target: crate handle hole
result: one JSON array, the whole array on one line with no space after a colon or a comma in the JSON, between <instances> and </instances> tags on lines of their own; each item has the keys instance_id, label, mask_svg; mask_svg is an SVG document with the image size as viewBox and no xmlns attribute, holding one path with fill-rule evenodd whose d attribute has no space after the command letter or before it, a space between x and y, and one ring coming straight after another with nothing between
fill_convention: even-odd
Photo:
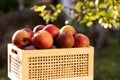
<instances>
[{"instance_id":1,"label":"crate handle hole","mask_svg":"<svg viewBox=\"0 0 120 80\"><path fill-rule=\"evenodd\" d=\"M17 54L17 51L13 49L12 48L12 53Z\"/></svg>"}]
</instances>

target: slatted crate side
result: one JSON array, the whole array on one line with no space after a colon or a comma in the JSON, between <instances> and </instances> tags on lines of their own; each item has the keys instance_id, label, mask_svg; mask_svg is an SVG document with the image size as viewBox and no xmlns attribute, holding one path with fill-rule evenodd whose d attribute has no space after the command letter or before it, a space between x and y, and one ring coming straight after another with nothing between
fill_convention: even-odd
<instances>
[{"instance_id":1,"label":"slatted crate side","mask_svg":"<svg viewBox=\"0 0 120 80\"><path fill-rule=\"evenodd\" d=\"M13 45L9 44L8 45L8 77L9 77L13 79L14 78L16 80L20 80L21 76L22 60L22 53L21 55L22 52L20 51L22 50Z\"/></svg>"},{"instance_id":2,"label":"slatted crate side","mask_svg":"<svg viewBox=\"0 0 120 80\"><path fill-rule=\"evenodd\" d=\"M89 61L89 64L88 62L89 68L88 66L89 73L89 77L91 77L91 79L89 80L94 80L94 49L95 48L89 50L89 59L88 57Z\"/></svg>"},{"instance_id":3,"label":"slatted crate side","mask_svg":"<svg viewBox=\"0 0 120 80\"><path fill-rule=\"evenodd\" d=\"M89 59L92 58L93 58L93 50L94 48L90 46L90 47L81 48L77 48L57 49L53 49L35 50L24 50L18 49L18 53L19 51L21 55L18 56L21 56L22 63L21 66L22 66L21 71L21 75L20 80L42 80L46 79L55 80L73 80L78 78L81 79L89 80L93 80L93 59ZM16 49L16 47L14 45L10 44L11 47ZM86 68L86 69L84 68L85 66ZM41 71L43 72L40 72Z\"/></svg>"}]
</instances>

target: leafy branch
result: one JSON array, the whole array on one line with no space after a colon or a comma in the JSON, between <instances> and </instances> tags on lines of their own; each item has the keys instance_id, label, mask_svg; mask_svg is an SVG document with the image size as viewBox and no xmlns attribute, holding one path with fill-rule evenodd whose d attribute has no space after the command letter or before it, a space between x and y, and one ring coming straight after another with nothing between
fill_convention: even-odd
<instances>
[{"instance_id":1,"label":"leafy branch","mask_svg":"<svg viewBox=\"0 0 120 80\"><path fill-rule=\"evenodd\" d=\"M39 17L40 15L43 19L44 21L45 19L46 23L49 23L51 21L52 22L56 21L58 16L64 8L64 5L60 4L58 4L55 6L52 5L52 4L48 6L51 8L49 9L48 10L46 5L39 6L35 5L31 8L31 9L35 11L35 12L39 12ZM50 9L51 9L51 10L50 11Z\"/></svg>"},{"instance_id":2,"label":"leafy branch","mask_svg":"<svg viewBox=\"0 0 120 80\"><path fill-rule=\"evenodd\" d=\"M39 12L39 16L43 17L43 18L46 22L47 23L56 21L58 16L66 7L67 10L68 8L70 12L74 12L75 14L75 20L76 18L78 22L83 23L87 23L85 24L89 27L93 25L93 24L97 22L98 23L104 27L107 28L112 28L114 25L117 29L118 26L120 26L120 9L119 4L120 6L120 0L106 0L102 1L96 0L94 2L92 1L86 0L88 1L82 2L80 1L75 4L74 8L64 6L63 4L57 4L56 6L52 5L50 5L48 6L52 9L47 9L47 6L46 5L38 6L36 5L32 7L32 10L36 11L34 12Z\"/></svg>"}]
</instances>

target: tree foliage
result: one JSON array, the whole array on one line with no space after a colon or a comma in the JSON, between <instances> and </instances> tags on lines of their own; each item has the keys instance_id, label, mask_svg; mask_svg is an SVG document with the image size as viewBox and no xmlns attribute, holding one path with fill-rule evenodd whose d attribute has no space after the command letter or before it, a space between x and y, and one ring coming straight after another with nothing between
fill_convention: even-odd
<instances>
[{"instance_id":1,"label":"tree foliage","mask_svg":"<svg viewBox=\"0 0 120 80\"><path fill-rule=\"evenodd\" d=\"M46 5L38 6L36 5L31 8L36 12L40 12L39 15L40 16L47 22L45 23L49 23L49 21L54 22L56 20L57 20L58 15L59 15L64 8L65 7L61 4L58 4L55 6L51 4L48 6L52 9L51 10L46 8L48 7Z\"/></svg>"},{"instance_id":2,"label":"tree foliage","mask_svg":"<svg viewBox=\"0 0 120 80\"><path fill-rule=\"evenodd\" d=\"M80 1L76 2L75 6L71 8L72 7L68 7L62 4L58 4L55 6L51 4L51 5L48 6L52 8L51 9L47 9L47 5L38 6L36 5L33 6L32 9L33 10L36 12L39 12L39 16L43 17L43 18L46 22L47 23L51 22L49 21L54 22L56 20L57 20L58 15L66 8L67 10L68 8L70 12L73 11L74 11L75 19L80 23L87 23L85 24L89 27L96 23L98 23L102 26L106 28L112 28L113 26L117 28L120 24L120 9L119 4L120 6L120 0L102 0L104 1L97 0L91 1L88 0L84 1Z\"/></svg>"}]
</instances>

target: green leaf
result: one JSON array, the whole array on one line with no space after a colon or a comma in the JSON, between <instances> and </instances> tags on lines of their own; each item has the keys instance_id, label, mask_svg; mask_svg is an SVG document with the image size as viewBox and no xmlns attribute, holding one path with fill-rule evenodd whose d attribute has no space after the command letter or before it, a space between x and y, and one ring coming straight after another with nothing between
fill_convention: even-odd
<instances>
[{"instance_id":1,"label":"green leaf","mask_svg":"<svg viewBox=\"0 0 120 80\"><path fill-rule=\"evenodd\" d=\"M45 10L46 6L47 5L44 5L40 6L34 6L32 9L36 12L43 12Z\"/></svg>"},{"instance_id":2,"label":"green leaf","mask_svg":"<svg viewBox=\"0 0 120 80\"><path fill-rule=\"evenodd\" d=\"M83 19L81 20L80 21L81 25L82 23L86 23L88 21L84 19Z\"/></svg>"},{"instance_id":3,"label":"green leaf","mask_svg":"<svg viewBox=\"0 0 120 80\"><path fill-rule=\"evenodd\" d=\"M86 13L90 16L94 13L91 12Z\"/></svg>"},{"instance_id":4,"label":"green leaf","mask_svg":"<svg viewBox=\"0 0 120 80\"><path fill-rule=\"evenodd\" d=\"M98 20L100 16L98 15L92 15L91 17L90 15L90 20L94 20L92 21Z\"/></svg>"},{"instance_id":5,"label":"green leaf","mask_svg":"<svg viewBox=\"0 0 120 80\"><path fill-rule=\"evenodd\" d=\"M87 14L86 16L85 14L84 19L89 20L90 18Z\"/></svg>"},{"instance_id":6,"label":"green leaf","mask_svg":"<svg viewBox=\"0 0 120 80\"><path fill-rule=\"evenodd\" d=\"M98 19L101 17L99 15L95 15L95 18Z\"/></svg>"},{"instance_id":7,"label":"green leaf","mask_svg":"<svg viewBox=\"0 0 120 80\"><path fill-rule=\"evenodd\" d=\"M57 3L56 8L62 10L64 9L64 5L60 4L58 4Z\"/></svg>"},{"instance_id":8,"label":"green leaf","mask_svg":"<svg viewBox=\"0 0 120 80\"><path fill-rule=\"evenodd\" d=\"M112 24L110 22L108 25L109 28L112 28Z\"/></svg>"},{"instance_id":9,"label":"green leaf","mask_svg":"<svg viewBox=\"0 0 120 80\"><path fill-rule=\"evenodd\" d=\"M98 15L102 16L106 16L108 14L104 11L99 11Z\"/></svg>"},{"instance_id":10,"label":"green leaf","mask_svg":"<svg viewBox=\"0 0 120 80\"><path fill-rule=\"evenodd\" d=\"M83 2L79 2L81 1L77 2L75 6L75 10L78 12L80 12L83 5L84 5Z\"/></svg>"},{"instance_id":11,"label":"green leaf","mask_svg":"<svg viewBox=\"0 0 120 80\"><path fill-rule=\"evenodd\" d=\"M39 13L39 16L43 17L45 14L43 13Z\"/></svg>"},{"instance_id":12,"label":"green leaf","mask_svg":"<svg viewBox=\"0 0 120 80\"><path fill-rule=\"evenodd\" d=\"M47 12L45 11L44 11L40 13L39 16L44 17Z\"/></svg>"},{"instance_id":13,"label":"green leaf","mask_svg":"<svg viewBox=\"0 0 120 80\"><path fill-rule=\"evenodd\" d=\"M53 9L51 10L56 10L55 6L51 5L49 6Z\"/></svg>"},{"instance_id":14,"label":"green leaf","mask_svg":"<svg viewBox=\"0 0 120 80\"><path fill-rule=\"evenodd\" d=\"M105 15L105 17L103 17L103 21L105 22L109 20L108 19Z\"/></svg>"},{"instance_id":15,"label":"green leaf","mask_svg":"<svg viewBox=\"0 0 120 80\"><path fill-rule=\"evenodd\" d=\"M89 27L93 25L93 22L89 21L89 23L88 21L86 25Z\"/></svg>"},{"instance_id":16,"label":"green leaf","mask_svg":"<svg viewBox=\"0 0 120 80\"><path fill-rule=\"evenodd\" d=\"M54 12L53 15L53 16L57 17L59 13L58 12Z\"/></svg>"},{"instance_id":17,"label":"green leaf","mask_svg":"<svg viewBox=\"0 0 120 80\"><path fill-rule=\"evenodd\" d=\"M111 6L113 4L113 0L109 0L108 2Z\"/></svg>"},{"instance_id":18,"label":"green leaf","mask_svg":"<svg viewBox=\"0 0 120 80\"><path fill-rule=\"evenodd\" d=\"M60 9L58 8L61 8L61 4L57 4L56 7L56 8Z\"/></svg>"},{"instance_id":19,"label":"green leaf","mask_svg":"<svg viewBox=\"0 0 120 80\"><path fill-rule=\"evenodd\" d=\"M119 22L115 22L114 25L117 29L118 26L120 26L120 23Z\"/></svg>"},{"instance_id":20,"label":"green leaf","mask_svg":"<svg viewBox=\"0 0 120 80\"><path fill-rule=\"evenodd\" d=\"M89 7L93 7L94 5L94 3L90 1L87 1L85 4Z\"/></svg>"},{"instance_id":21,"label":"green leaf","mask_svg":"<svg viewBox=\"0 0 120 80\"><path fill-rule=\"evenodd\" d=\"M84 5L82 1L81 3L80 1L76 3L76 6L80 7Z\"/></svg>"},{"instance_id":22,"label":"green leaf","mask_svg":"<svg viewBox=\"0 0 120 80\"><path fill-rule=\"evenodd\" d=\"M51 22L55 22L53 21L57 20L57 17L52 16L51 18Z\"/></svg>"},{"instance_id":23,"label":"green leaf","mask_svg":"<svg viewBox=\"0 0 120 80\"><path fill-rule=\"evenodd\" d=\"M45 20L47 24L49 23L50 19L50 17Z\"/></svg>"},{"instance_id":24,"label":"green leaf","mask_svg":"<svg viewBox=\"0 0 120 80\"><path fill-rule=\"evenodd\" d=\"M99 8L106 8L107 7L105 3L101 3L97 6L99 6Z\"/></svg>"}]
</instances>

